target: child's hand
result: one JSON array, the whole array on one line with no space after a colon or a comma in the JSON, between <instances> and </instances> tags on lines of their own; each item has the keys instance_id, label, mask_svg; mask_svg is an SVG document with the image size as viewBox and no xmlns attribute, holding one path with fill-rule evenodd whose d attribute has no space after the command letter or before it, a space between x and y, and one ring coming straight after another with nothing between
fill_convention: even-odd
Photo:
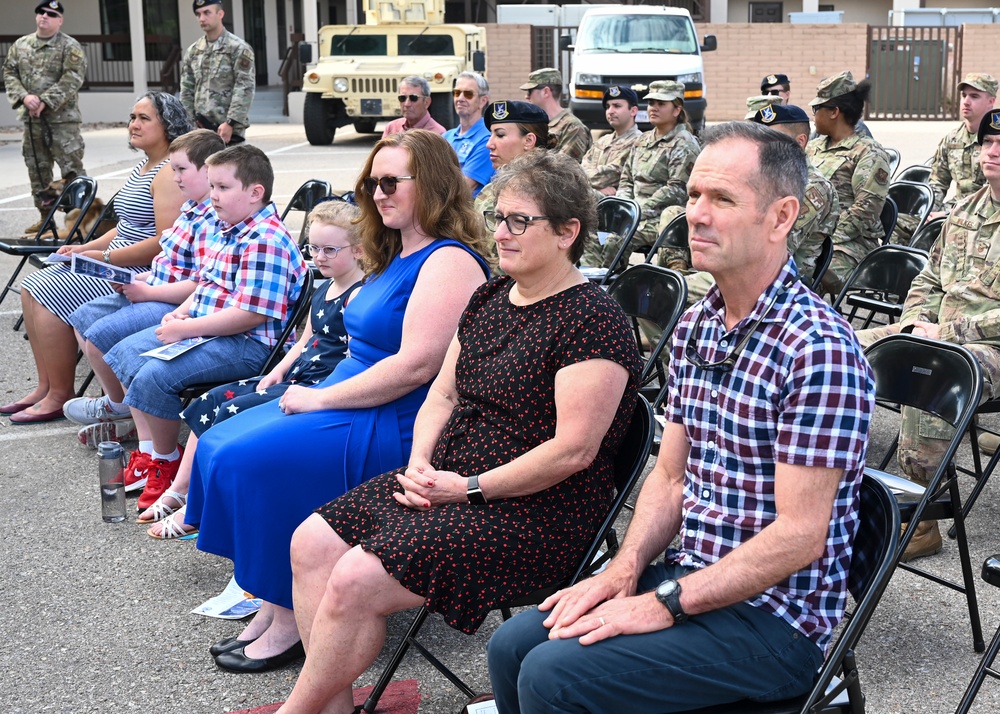
<instances>
[{"instance_id":1,"label":"child's hand","mask_svg":"<svg viewBox=\"0 0 1000 714\"><path fill-rule=\"evenodd\" d=\"M150 287L143 281L137 281L130 284L125 284L121 285L119 290L130 302L135 303L147 301L150 299L147 288Z\"/></svg>"},{"instance_id":2,"label":"child's hand","mask_svg":"<svg viewBox=\"0 0 1000 714\"><path fill-rule=\"evenodd\" d=\"M197 336L193 334L189 327L189 323L187 320L175 319L168 322L163 323L156 329L155 333L160 341L166 344L177 342L184 339Z\"/></svg>"},{"instance_id":3,"label":"child's hand","mask_svg":"<svg viewBox=\"0 0 1000 714\"><path fill-rule=\"evenodd\" d=\"M283 381L283 375L280 369L276 368L263 377L258 383L257 387L258 391L266 389Z\"/></svg>"},{"instance_id":4,"label":"child's hand","mask_svg":"<svg viewBox=\"0 0 1000 714\"><path fill-rule=\"evenodd\" d=\"M187 313L178 313L173 311L167 313L161 320L161 325L164 325L171 321L189 319L190 315Z\"/></svg>"}]
</instances>

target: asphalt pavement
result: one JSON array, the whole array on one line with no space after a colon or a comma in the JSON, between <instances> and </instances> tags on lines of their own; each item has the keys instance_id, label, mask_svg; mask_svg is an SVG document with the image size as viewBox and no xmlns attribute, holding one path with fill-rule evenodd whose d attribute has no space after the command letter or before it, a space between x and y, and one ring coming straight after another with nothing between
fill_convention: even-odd
<instances>
[{"instance_id":1,"label":"asphalt pavement","mask_svg":"<svg viewBox=\"0 0 1000 714\"><path fill-rule=\"evenodd\" d=\"M0 418L0 596L0 706L10 712L187 712L203 714L237 710L284 700L294 683L298 667L257 675L236 675L217 670L206 649L214 640L237 633L243 625L189 614L192 609L224 588L232 572L228 561L199 552L192 542L155 542L135 523L106 524L101 521L95 453L78 444L68 422L20 427ZM954 710L980 658L973 650L963 596L909 574L897 572L857 652L869 713L943 714ZM271 156L276 176L274 198L280 208L306 178L325 178L337 189L349 189L376 138L341 129L332 147L309 147L301 127L274 123L253 125L248 138ZM427 644L477 690L486 690L485 642L500 620L494 613L475 637L454 632L433 616L425 627ZM18 134L0 133L0 235L12 235L34 220ZM22 396L33 386L33 363L24 333L11 331L20 309L14 295L0 303L0 404ZM126 147L124 127L87 130L85 166L99 180L99 196L109 199L139 159ZM875 137L902 152L902 166L923 162L949 126L941 123L870 122ZM465 698L416 654L406 657L397 677L420 680L421 713L458 714ZM989 484L967 524L976 573L985 557L1000 550L995 485ZM976 578L987 641L1000 622L1000 592ZM959 573L955 543L947 542L943 553L923 562L948 576ZM974 712L1000 712L1000 683L986 682ZM879 421L874 432L872 450L884 449L894 433L894 424ZM393 641L402 634L410 615L392 617L388 633ZM373 683L388 654L384 651L377 664L358 681L359 686ZM6 280L16 261L0 255L0 274ZM128 501L134 519L134 499Z\"/></svg>"}]
</instances>

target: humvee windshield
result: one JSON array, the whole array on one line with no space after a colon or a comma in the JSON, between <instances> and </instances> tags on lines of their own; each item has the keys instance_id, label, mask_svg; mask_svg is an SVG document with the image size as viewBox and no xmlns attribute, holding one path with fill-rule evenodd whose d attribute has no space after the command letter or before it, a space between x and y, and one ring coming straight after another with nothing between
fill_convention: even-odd
<instances>
[{"instance_id":1,"label":"humvee windshield","mask_svg":"<svg viewBox=\"0 0 1000 714\"><path fill-rule=\"evenodd\" d=\"M423 34L421 35L399 35L397 44L399 56L451 56L455 55L453 39L450 35L439 35Z\"/></svg>"},{"instance_id":2,"label":"humvee windshield","mask_svg":"<svg viewBox=\"0 0 1000 714\"><path fill-rule=\"evenodd\" d=\"M333 36L329 55L334 56L385 56L387 52L387 39L385 35L356 35L342 34Z\"/></svg>"}]
</instances>

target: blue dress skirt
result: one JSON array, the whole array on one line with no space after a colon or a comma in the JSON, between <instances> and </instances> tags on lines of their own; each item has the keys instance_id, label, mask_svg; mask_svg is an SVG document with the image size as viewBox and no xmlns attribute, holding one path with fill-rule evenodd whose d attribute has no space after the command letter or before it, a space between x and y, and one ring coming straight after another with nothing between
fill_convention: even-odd
<instances>
[{"instance_id":1,"label":"blue dress skirt","mask_svg":"<svg viewBox=\"0 0 1000 714\"><path fill-rule=\"evenodd\" d=\"M234 560L235 578L242 588L267 601L286 608L292 608L292 578L289 551L292 532L315 509L370 478L405 464L409 457L414 420L429 388L429 383L396 400L377 407L349 410L326 410L285 416L274 402L252 408L209 429L200 440L193 467L186 522L199 527L198 549ZM353 377L400 349L405 308L423 263L436 250L447 245L467 248L454 240L439 240L404 258L397 256L383 273L369 280L353 299L343 315L350 340L350 356L339 363L331 375L314 388L321 389Z\"/></svg>"}]
</instances>

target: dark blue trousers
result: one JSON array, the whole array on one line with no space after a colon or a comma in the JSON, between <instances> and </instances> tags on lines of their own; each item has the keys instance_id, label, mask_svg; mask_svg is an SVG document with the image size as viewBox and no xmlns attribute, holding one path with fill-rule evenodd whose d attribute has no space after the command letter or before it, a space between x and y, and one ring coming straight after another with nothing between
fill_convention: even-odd
<instances>
[{"instance_id":1,"label":"dark blue trousers","mask_svg":"<svg viewBox=\"0 0 1000 714\"><path fill-rule=\"evenodd\" d=\"M535 609L522 613L501 625L487 645L491 683L500 714L613 713L627 711L631 714L667 714L750 698L764 701L783 699L808 692L823 661L822 649L778 617L743 603L693 617L683 624L653 633L619 636L583 647L577 639L548 641L548 630L541 625L547 614ZM640 593L651 589L664 580L685 574L682 568L660 564L648 567L639 582Z\"/></svg>"}]
</instances>

